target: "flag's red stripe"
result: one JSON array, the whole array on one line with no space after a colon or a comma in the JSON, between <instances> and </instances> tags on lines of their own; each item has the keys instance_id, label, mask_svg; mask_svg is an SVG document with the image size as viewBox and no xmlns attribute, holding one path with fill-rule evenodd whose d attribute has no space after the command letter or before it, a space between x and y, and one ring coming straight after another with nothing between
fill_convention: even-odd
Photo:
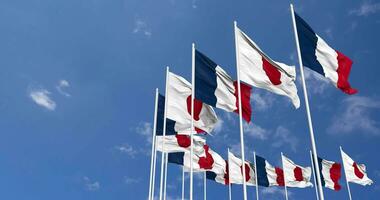
<instances>
[{"instance_id":1,"label":"flag's red stripe","mask_svg":"<svg viewBox=\"0 0 380 200\"><path fill-rule=\"evenodd\" d=\"M271 82L274 85L280 85L281 83L281 75L280 71L269 62L263 57L262 56L263 68L263 69Z\"/></svg>"},{"instance_id":2,"label":"flag's red stripe","mask_svg":"<svg viewBox=\"0 0 380 200\"><path fill-rule=\"evenodd\" d=\"M284 174L282 169L278 167L275 167L275 171L277 175L277 176L276 180L278 185L280 186L284 186L285 185L284 182Z\"/></svg>"},{"instance_id":3,"label":"flag's red stripe","mask_svg":"<svg viewBox=\"0 0 380 200\"><path fill-rule=\"evenodd\" d=\"M334 190L338 190L337 191L341 189L341 186L339 184L339 180L341 176L341 164L337 163L334 163L330 169L330 177L331 179L334 183Z\"/></svg>"},{"instance_id":4,"label":"flag's red stripe","mask_svg":"<svg viewBox=\"0 0 380 200\"><path fill-rule=\"evenodd\" d=\"M241 98L242 104L242 113L243 119L249 123L251 121L251 117L252 111L250 102L251 88L252 90L251 86L248 85L243 83L240 83L241 92L242 100ZM238 92L237 81L234 81L235 94L234 94L236 98L236 105L237 109L233 112L238 113L239 113L239 99Z\"/></svg>"},{"instance_id":5,"label":"flag's red stripe","mask_svg":"<svg viewBox=\"0 0 380 200\"><path fill-rule=\"evenodd\" d=\"M343 91L344 92L351 95L357 93L357 90L351 87L349 81L348 83L349 76L351 69L352 63L353 63L350 58L349 58L340 52L338 51L336 51L338 56L337 57L338 63L338 67L337 71L338 77L337 87Z\"/></svg>"}]
</instances>

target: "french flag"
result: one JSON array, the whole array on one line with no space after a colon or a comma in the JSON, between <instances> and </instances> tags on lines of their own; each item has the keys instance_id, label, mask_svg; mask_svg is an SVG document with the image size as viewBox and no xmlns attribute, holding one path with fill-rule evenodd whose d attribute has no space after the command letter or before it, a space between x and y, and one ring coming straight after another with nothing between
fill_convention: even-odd
<instances>
[{"instance_id":1,"label":"french flag","mask_svg":"<svg viewBox=\"0 0 380 200\"><path fill-rule=\"evenodd\" d=\"M342 164L331 161L326 160L318 157L318 164L321 176L322 186L337 191L341 189L341 184L340 186L339 181L341 177L341 165Z\"/></svg>"},{"instance_id":2,"label":"french flag","mask_svg":"<svg viewBox=\"0 0 380 200\"><path fill-rule=\"evenodd\" d=\"M238 94L237 81L234 81L222 68L209 58L197 50L195 50L195 98L205 103L214 107L222 109L228 112L234 112L239 113L238 106L239 101L238 98ZM241 82L242 108L242 114L244 119L249 123L251 120L251 108L250 101L251 87Z\"/></svg>"},{"instance_id":3,"label":"french flag","mask_svg":"<svg viewBox=\"0 0 380 200\"><path fill-rule=\"evenodd\" d=\"M229 183L229 170L228 163L229 162L225 161L226 167L224 172L222 173L218 173L211 171L206 171L206 178L208 179L224 185L228 185Z\"/></svg>"},{"instance_id":4,"label":"french flag","mask_svg":"<svg viewBox=\"0 0 380 200\"><path fill-rule=\"evenodd\" d=\"M163 134L164 115L165 107L165 96L164 96L161 94L159 94L157 108L156 128L156 136L162 136ZM175 130L175 121L168 118L166 120L166 131L165 135L175 135L177 134Z\"/></svg>"},{"instance_id":5,"label":"french flag","mask_svg":"<svg viewBox=\"0 0 380 200\"><path fill-rule=\"evenodd\" d=\"M256 159L257 175L258 185L266 187L275 186L284 186L284 174L282 169L278 167L273 167L267 160L260 156L256 155Z\"/></svg>"},{"instance_id":6,"label":"french flag","mask_svg":"<svg viewBox=\"0 0 380 200\"><path fill-rule=\"evenodd\" d=\"M312 29L301 17L294 13L295 15L297 30L299 41L302 57L302 61L305 66L320 74L330 80L334 85L345 93L351 95L357 93L357 90L351 87L348 81L351 69L352 63L351 59L340 52L332 48L318 35Z\"/></svg>"}]
</instances>

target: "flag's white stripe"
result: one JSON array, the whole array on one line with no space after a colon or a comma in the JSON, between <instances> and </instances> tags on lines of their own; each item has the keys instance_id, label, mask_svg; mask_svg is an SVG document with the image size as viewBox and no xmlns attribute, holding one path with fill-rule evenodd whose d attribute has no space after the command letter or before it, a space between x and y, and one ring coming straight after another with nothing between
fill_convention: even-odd
<instances>
[{"instance_id":1,"label":"flag's white stripe","mask_svg":"<svg viewBox=\"0 0 380 200\"><path fill-rule=\"evenodd\" d=\"M237 109L236 104L237 99L234 95L235 91L232 78L219 66L218 66L214 69L216 70L217 86L216 90L215 91L215 95L217 100L216 107L231 112L235 111Z\"/></svg>"},{"instance_id":2,"label":"flag's white stripe","mask_svg":"<svg viewBox=\"0 0 380 200\"><path fill-rule=\"evenodd\" d=\"M337 52L328 45L322 38L317 35L316 35L318 39L317 41L317 45L315 54L318 61L321 65L325 74L325 77L329 79L336 87L337 85L338 79L338 75L337 71L338 67L338 63L337 56L338 56Z\"/></svg>"},{"instance_id":3,"label":"flag's white stripe","mask_svg":"<svg viewBox=\"0 0 380 200\"><path fill-rule=\"evenodd\" d=\"M268 181L269 182L269 186L278 186L277 179L277 175L275 171L275 167L274 167L267 161L265 161L265 165Z\"/></svg>"}]
</instances>

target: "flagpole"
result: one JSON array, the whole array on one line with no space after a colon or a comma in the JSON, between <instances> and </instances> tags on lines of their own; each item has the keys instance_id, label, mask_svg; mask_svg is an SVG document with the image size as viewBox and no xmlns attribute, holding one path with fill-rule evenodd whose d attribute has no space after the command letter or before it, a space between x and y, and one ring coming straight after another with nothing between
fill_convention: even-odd
<instances>
[{"instance_id":1,"label":"flagpole","mask_svg":"<svg viewBox=\"0 0 380 200\"><path fill-rule=\"evenodd\" d=\"M301 53L300 48L298 37L297 29L295 19L294 9L292 4L290 4L292 19L294 32L296 43L298 57L302 83L305 102L307 116L309 129L312 148L314 163L318 163L317 156L317 151L314 136L313 128L310 110L309 105L308 97L305 80ZM319 196L321 200L324 200L323 189L322 190L321 178L319 170L316 170L317 180L318 182Z\"/></svg>"},{"instance_id":2,"label":"flagpole","mask_svg":"<svg viewBox=\"0 0 380 200\"><path fill-rule=\"evenodd\" d=\"M243 170L243 192L244 200L247 200L247 190L245 176L246 178L246 173L245 169L246 169L245 165L244 138L243 128L242 113L242 104L241 95L240 76L239 56L239 54L238 43L236 35L237 26L237 22L235 20L234 23L235 43L236 57L237 77L238 90L239 110L239 120L240 132L241 154Z\"/></svg>"},{"instance_id":3,"label":"flagpole","mask_svg":"<svg viewBox=\"0 0 380 200\"><path fill-rule=\"evenodd\" d=\"M182 168L182 200L184 200L184 189L185 179L184 181L185 177L185 170L183 165Z\"/></svg>"},{"instance_id":4,"label":"flagpole","mask_svg":"<svg viewBox=\"0 0 380 200\"><path fill-rule=\"evenodd\" d=\"M168 167L168 153L165 153L165 170L164 174L165 172L164 179L164 190L163 199L166 200L167 183L167 179Z\"/></svg>"},{"instance_id":5,"label":"flagpole","mask_svg":"<svg viewBox=\"0 0 380 200\"><path fill-rule=\"evenodd\" d=\"M191 124L190 139L191 141L190 146L191 146L190 161L190 200L193 200L193 161L192 163L193 155L193 139L194 121L194 103L195 85L195 45L196 44L192 43L192 84L191 93L192 91L191 98Z\"/></svg>"},{"instance_id":6,"label":"flagpole","mask_svg":"<svg viewBox=\"0 0 380 200\"><path fill-rule=\"evenodd\" d=\"M255 174L256 190L256 200L259 200L259 190L258 177L257 168L256 157L256 153L254 150L253 154L254 152L254 160Z\"/></svg>"},{"instance_id":7,"label":"flagpole","mask_svg":"<svg viewBox=\"0 0 380 200\"><path fill-rule=\"evenodd\" d=\"M154 117L153 127L152 140L151 158L150 174L149 185L149 195L148 199L152 200L152 189L154 186L153 182L152 184L153 176L153 162L155 162L154 158L155 146L156 128L157 113L158 101L158 88L156 88L155 93L155 100Z\"/></svg>"},{"instance_id":8,"label":"flagpole","mask_svg":"<svg viewBox=\"0 0 380 200\"><path fill-rule=\"evenodd\" d=\"M340 145L340 150L342 162L343 164L343 168L345 175L347 187L349 198L351 200L352 200L351 191L350 190L349 183L347 179L346 172L343 159L342 151L342 147Z\"/></svg>"},{"instance_id":9,"label":"flagpole","mask_svg":"<svg viewBox=\"0 0 380 200\"><path fill-rule=\"evenodd\" d=\"M228 162L227 160L228 164L228 182L229 188L228 186L229 190L229 200L232 200L231 185L231 183L230 174L231 176L230 169L231 164L230 166L229 152L230 152L228 147Z\"/></svg>"},{"instance_id":10,"label":"flagpole","mask_svg":"<svg viewBox=\"0 0 380 200\"><path fill-rule=\"evenodd\" d=\"M154 150L154 156L153 171L152 183L152 187L151 200L155 199L154 198L155 190L155 180L156 174L156 170L157 154L156 145L155 143ZM155 138L156 140L156 137Z\"/></svg>"},{"instance_id":11,"label":"flagpole","mask_svg":"<svg viewBox=\"0 0 380 200\"><path fill-rule=\"evenodd\" d=\"M284 155L283 157L283 152L281 152L281 158L283 170L284 182L285 194L286 200L288 200L288 195L286 181L286 174L284 168L283 159Z\"/></svg>"},{"instance_id":12,"label":"flagpole","mask_svg":"<svg viewBox=\"0 0 380 200\"><path fill-rule=\"evenodd\" d=\"M310 151L310 156L312 167L312 171L314 178L314 184L317 200L319 200L319 198L317 184L316 176L315 171L316 169L314 163L312 153L310 149L309 153Z\"/></svg>"},{"instance_id":13,"label":"flagpole","mask_svg":"<svg viewBox=\"0 0 380 200\"><path fill-rule=\"evenodd\" d=\"M204 200L207 200L207 189L206 182L207 184L206 179L206 171L204 171Z\"/></svg>"},{"instance_id":14,"label":"flagpole","mask_svg":"<svg viewBox=\"0 0 380 200\"><path fill-rule=\"evenodd\" d=\"M169 83L168 82L169 68L167 65L166 72L166 77L165 94L165 105L164 112L163 129L163 138L165 137L166 133L166 126L167 108L167 102L169 97L168 92L168 87ZM160 191L159 200L162 200L163 187L164 165L166 160L165 159L164 160L165 156L164 150L165 138L162 143L161 163L161 168L160 187Z\"/></svg>"}]
</instances>

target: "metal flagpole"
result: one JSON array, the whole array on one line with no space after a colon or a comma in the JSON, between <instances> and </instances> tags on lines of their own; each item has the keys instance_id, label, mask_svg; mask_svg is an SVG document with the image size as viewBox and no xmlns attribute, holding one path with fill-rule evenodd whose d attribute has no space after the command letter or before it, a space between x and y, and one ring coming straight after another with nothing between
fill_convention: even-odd
<instances>
[{"instance_id":1,"label":"metal flagpole","mask_svg":"<svg viewBox=\"0 0 380 200\"><path fill-rule=\"evenodd\" d=\"M349 183L347 179L346 171L344 166L344 162L342 152L342 148L340 145L340 151L343 164L343 168L345 175L347 187L349 198L351 200L352 200L351 191L350 190Z\"/></svg>"},{"instance_id":2,"label":"metal flagpole","mask_svg":"<svg viewBox=\"0 0 380 200\"><path fill-rule=\"evenodd\" d=\"M317 186L317 182L315 173L315 169L316 171L317 169L314 164L313 158L311 150L310 151L310 157L312 165L312 171L314 178L315 189L317 200L319 200L318 190Z\"/></svg>"},{"instance_id":3,"label":"metal flagpole","mask_svg":"<svg viewBox=\"0 0 380 200\"><path fill-rule=\"evenodd\" d=\"M168 167L168 153L165 153L165 165L164 180L164 186L163 199L166 200L167 183L167 179Z\"/></svg>"},{"instance_id":4,"label":"metal flagpole","mask_svg":"<svg viewBox=\"0 0 380 200\"><path fill-rule=\"evenodd\" d=\"M185 177L185 170L183 165L182 168L182 200L184 200L184 189L185 179L184 181Z\"/></svg>"},{"instance_id":5,"label":"metal flagpole","mask_svg":"<svg viewBox=\"0 0 380 200\"><path fill-rule=\"evenodd\" d=\"M245 177L246 177L245 165L244 138L243 128L242 113L242 104L241 95L240 76L239 56L239 53L238 44L236 32L237 28L237 23L238 22L234 21L235 45L236 55L237 79L238 86L239 114L239 118L240 132L241 154L243 170L243 184L244 200L247 200L247 192L246 181Z\"/></svg>"},{"instance_id":6,"label":"metal flagpole","mask_svg":"<svg viewBox=\"0 0 380 200\"><path fill-rule=\"evenodd\" d=\"M193 156L193 139L194 121L194 103L195 85L195 45L196 44L192 43L192 85L191 92L192 90L191 99L191 124L190 139L191 141L190 146L191 146L190 161L190 200L193 200L193 160L192 162Z\"/></svg>"},{"instance_id":7,"label":"metal flagpole","mask_svg":"<svg viewBox=\"0 0 380 200\"><path fill-rule=\"evenodd\" d=\"M257 168L256 157L256 153L254 150L254 162L255 174L256 190L256 200L259 200L259 190L258 177Z\"/></svg>"},{"instance_id":8,"label":"metal flagpole","mask_svg":"<svg viewBox=\"0 0 380 200\"><path fill-rule=\"evenodd\" d=\"M154 150L154 156L153 171L152 183L152 187L151 200L155 199L154 198L155 192L155 180L156 174L156 170L157 154L156 145L155 143Z\"/></svg>"},{"instance_id":9,"label":"metal flagpole","mask_svg":"<svg viewBox=\"0 0 380 200\"><path fill-rule=\"evenodd\" d=\"M312 147L312 148L314 163L318 163L317 156L317 151L315 142L313 129L311 115L309 106L308 97L305 80L301 53L299 43L297 29L295 19L294 9L292 4L290 4L292 19L294 32L296 43L298 57L300 69L304 96L306 108L308 123L309 128ZM322 190L321 178L319 170L316 170L317 180L318 182L319 196L321 200L324 200L323 189Z\"/></svg>"},{"instance_id":10,"label":"metal flagpole","mask_svg":"<svg viewBox=\"0 0 380 200\"><path fill-rule=\"evenodd\" d=\"M228 180L229 178L228 182L229 188L228 186L229 190L229 200L232 200L231 187L231 183L230 174L231 176L230 169L230 165L229 152L230 152L228 147L228 162L227 160L228 164Z\"/></svg>"},{"instance_id":11,"label":"metal flagpole","mask_svg":"<svg viewBox=\"0 0 380 200\"><path fill-rule=\"evenodd\" d=\"M206 177L206 171L204 171L204 200L207 200L207 187L206 182L207 184Z\"/></svg>"},{"instance_id":12,"label":"metal flagpole","mask_svg":"<svg viewBox=\"0 0 380 200\"><path fill-rule=\"evenodd\" d=\"M154 177L153 171L153 167L155 160L154 154L155 152L155 147L156 129L157 112L158 102L158 88L156 88L155 95L155 100L154 117L153 127L152 140L151 158L150 174L149 191L149 195L148 199L152 200L152 188L154 187L153 180L153 175Z\"/></svg>"},{"instance_id":13,"label":"metal flagpole","mask_svg":"<svg viewBox=\"0 0 380 200\"><path fill-rule=\"evenodd\" d=\"M281 157L283 170L284 174L283 172L284 179L284 183L285 193L286 200L288 200L288 195L286 181L286 174L284 168L283 156L284 158L282 151L281 153Z\"/></svg>"},{"instance_id":14,"label":"metal flagpole","mask_svg":"<svg viewBox=\"0 0 380 200\"><path fill-rule=\"evenodd\" d=\"M167 103L169 96L168 91L168 87L169 83L168 82L169 68L167 65L166 72L166 78L165 95L166 95L165 100L164 116L163 125L163 137L165 137L166 133L166 126L167 108ZM166 153L162 152L161 157L161 168L160 187L160 191L159 200L162 200L163 187L164 171L164 165L166 160L165 159L165 154ZM162 145L162 149L164 152L165 140L163 140Z\"/></svg>"}]
</instances>

